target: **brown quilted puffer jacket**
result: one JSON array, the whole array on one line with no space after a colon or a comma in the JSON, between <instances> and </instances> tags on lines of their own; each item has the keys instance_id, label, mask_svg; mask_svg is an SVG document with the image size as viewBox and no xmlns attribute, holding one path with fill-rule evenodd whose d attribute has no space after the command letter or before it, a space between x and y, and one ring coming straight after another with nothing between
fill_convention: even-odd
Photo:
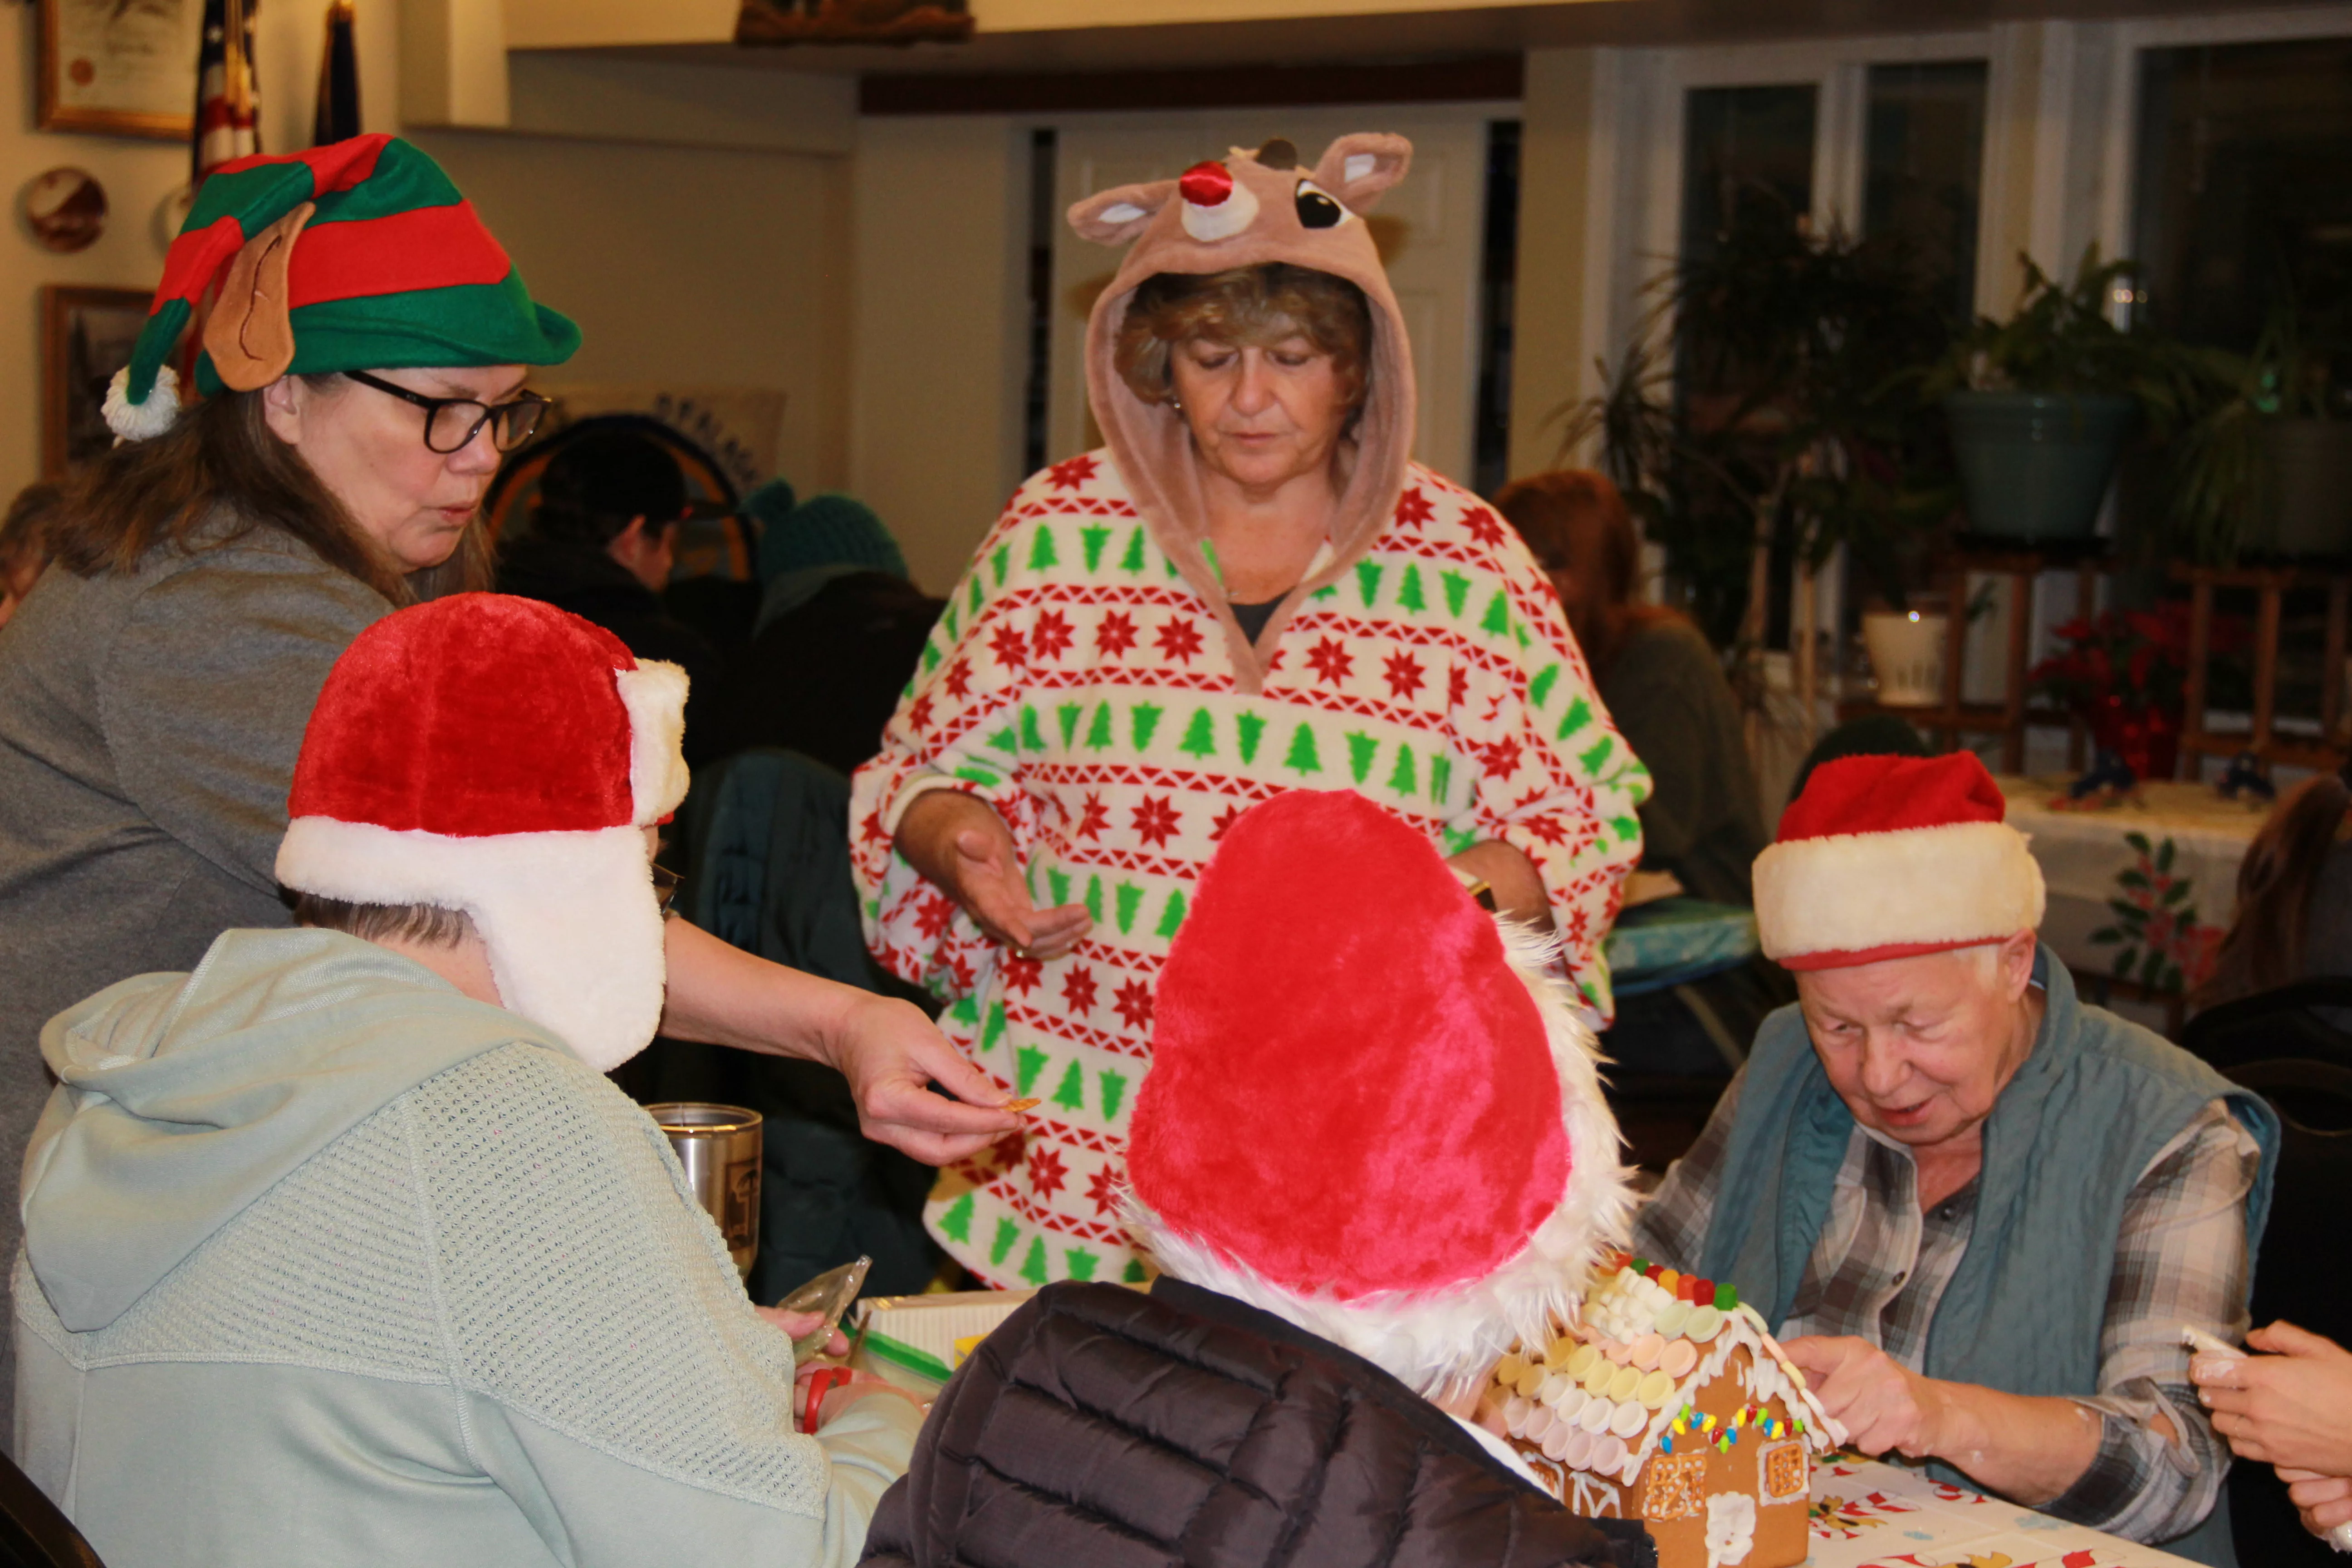
<instances>
[{"instance_id":1,"label":"brown quilted puffer jacket","mask_svg":"<svg viewBox=\"0 0 2352 1568\"><path fill-rule=\"evenodd\" d=\"M1446 1415L1366 1360L1240 1301L1163 1277L1147 1296L1119 1287L1064 1283L1048 1286L984 1342L944 1389L918 1442L909 1472L885 1495L869 1530L864 1562L906 1568L1421 1568L1472 1564L1512 1568L1654 1568L1654 1548L1639 1524L1579 1518L1515 1476Z\"/></svg>"}]
</instances>

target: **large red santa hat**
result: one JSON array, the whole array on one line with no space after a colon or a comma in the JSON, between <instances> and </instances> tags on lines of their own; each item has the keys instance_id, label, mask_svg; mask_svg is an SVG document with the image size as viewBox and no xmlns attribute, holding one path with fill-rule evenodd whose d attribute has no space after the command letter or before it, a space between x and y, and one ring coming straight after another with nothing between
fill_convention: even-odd
<instances>
[{"instance_id":1,"label":"large red santa hat","mask_svg":"<svg viewBox=\"0 0 2352 1568\"><path fill-rule=\"evenodd\" d=\"M1228 827L1158 980L1152 1066L1135 1103L1129 1146L1130 1218L1145 1245L1177 1277L1246 1300L1362 1354L1424 1393L1486 1369L1517 1339L1543 1340L1580 1288L1590 1258L1622 1233L1629 1207L1616 1127L1599 1091L1594 1040L1550 965L1557 946L1478 909L1424 835L1353 793L1290 792L1251 809Z\"/></svg>"},{"instance_id":2,"label":"large red santa hat","mask_svg":"<svg viewBox=\"0 0 2352 1568\"><path fill-rule=\"evenodd\" d=\"M2023 835L2005 823L2005 797L1976 755L1959 752L1934 757L1865 755L1832 760L1817 767L1782 816L1776 840L1754 863L1754 894L1760 942L1764 955L1796 972L1846 967L1997 942L2038 926L2045 905L2044 883Z\"/></svg>"},{"instance_id":3,"label":"large red santa hat","mask_svg":"<svg viewBox=\"0 0 2352 1568\"><path fill-rule=\"evenodd\" d=\"M589 1065L606 1072L645 1047L657 1026L665 986L664 937L643 828L666 819L684 796L688 779L680 750L687 678L676 665L637 661L616 637L583 619L530 599L471 593L400 610L363 632L335 663L310 719L295 771L277 875L287 888L350 902L425 905L464 910L483 938L501 999L509 1010L555 1031Z\"/></svg>"}]
</instances>

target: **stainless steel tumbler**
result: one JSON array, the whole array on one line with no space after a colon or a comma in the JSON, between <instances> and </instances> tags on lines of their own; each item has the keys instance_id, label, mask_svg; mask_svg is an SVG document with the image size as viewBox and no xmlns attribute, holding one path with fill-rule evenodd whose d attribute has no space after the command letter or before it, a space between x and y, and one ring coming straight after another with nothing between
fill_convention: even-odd
<instances>
[{"instance_id":1,"label":"stainless steel tumbler","mask_svg":"<svg viewBox=\"0 0 2352 1568\"><path fill-rule=\"evenodd\" d=\"M716 1223L741 1275L748 1278L758 1248L763 1117L755 1111L730 1105L693 1102L668 1102L646 1108L667 1135L694 1193Z\"/></svg>"}]
</instances>

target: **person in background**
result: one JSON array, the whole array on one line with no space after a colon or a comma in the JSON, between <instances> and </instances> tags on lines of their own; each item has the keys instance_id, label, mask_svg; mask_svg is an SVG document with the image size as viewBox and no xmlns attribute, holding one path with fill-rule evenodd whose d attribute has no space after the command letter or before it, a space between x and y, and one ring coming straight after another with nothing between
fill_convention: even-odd
<instances>
[{"instance_id":1,"label":"person in background","mask_svg":"<svg viewBox=\"0 0 2352 1568\"><path fill-rule=\"evenodd\" d=\"M2221 1490L2229 1458L2191 1394L2183 1324L2230 1341L2245 1332L2256 1243L2265 1226L2280 1143L2280 1121L2267 1102L2149 1031L2078 1000L2070 973L2035 938L2046 900L2042 875L1990 773L1971 752L1921 758L1853 756L1820 764L1754 869L1763 952L1796 974L1800 1002L1771 1016L1700 1137L1636 1220L1637 1249L1713 1278L1736 1279L1860 1452L1898 1453L2024 1506L2213 1564L2234 1562Z\"/></svg>"},{"instance_id":2,"label":"person in background","mask_svg":"<svg viewBox=\"0 0 2352 1568\"><path fill-rule=\"evenodd\" d=\"M722 673L719 655L707 639L667 613L659 596L671 574L677 526L690 513L687 483L676 459L658 441L635 431L592 429L562 444L541 471L530 530L502 542L496 575L499 591L553 604L607 629L641 658L656 658L682 667L697 691L713 690ZM717 754L701 736L702 702L689 700L688 762Z\"/></svg>"},{"instance_id":3,"label":"person in background","mask_svg":"<svg viewBox=\"0 0 2352 1568\"><path fill-rule=\"evenodd\" d=\"M223 931L191 973L141 974L66 1010L42 1032L43 1056L59 1079L28 1153L16 1316L16 1459L114 1568L573 1564L665 1568L682 1557L726 1568L852 1562L881 1491L902 1471L921 1416L911 1396L867 1376L826 1392L812 1423L789 1334L815 1332L822 1321L755 1310L715 1226L682 1183L662 1131L604 1076L646 1046L663 1007L665 919L648 861L653 828L683 796L681 671L633 655L590 623L533 601L473 593L394 612L359 634L331 669L301 742L278 869L300 928Z\"/></svg>"},{"instance_id":4,"label":"person in background","mask_svg":"<svg viewBox=\"0 0 2352 1568\"><path fill-rule=\"evenodd\" d=\"M1727 905L1752 906L1751 866L1769 840L1737 700L1714 649L1692 621L1675 610L1638 600L1642 542L1623 499L1606 475L1561 469L1513 481L1496 497L1496 507L1518 532L1554 587L1608 713L1651 775L1654 791L1640 807L1643 871L1667 873L1691 897ZM1607 1042L1613 1057L1635 1068L1718 1076L1730 1069L1724 1044L1742 1055L1765 1013L1789 999L1784 983L1760 963L1691 986L1626 998Z\"/></svg>"},{"instance_id":5,"label":"person in background","mask_svg":"<svg viewBox=\"0 0 2352 1568\"><path fill-rule=\"evenodd\" d=\"M55 483L38 482L21 490L0 519L0 627L5 627L42 575L50 557L45 531L63 503L63 491Z\"/></svg>"},{"instance_id":6,"label":"person in background","mask_svg":"<svg viewBox=\"0 0 2352 1568\"><path fill-rule=\"evenodd\" d=\"M1409 333L1363 215L1408 169L1411 144L1393 135L1341 136L1310 170L1286 141L1230 153L1175 179L1097 192L1070 211L1081 236L1130 248L1090 317L1086 351L1090 405L1107 447L1058 462L1024 481L976 551L877 756L856 773L852 840L868 943L891 970L947 1001L940 1027L1017 1094L1045 1101L1015 1139L943 1174L926 1217L955 1259L988 1283L1011 1287L1064 1278L1143 1280L1150 1267L1112 1224L1130 1110L1150 1065L1154 984L1207 860L1234 817L1280 790L1349 786L1402 816L1512 918L1558 934L1561 971L1597 1016L1612 1011L1603 941L1640 844L1635 809L1649 782L1600 706L1528 552L1482 500L1411 458L1415 405ZM1303 902L1320 896L1311 877L1287 890Z\"/></svg>"},{"instance_id":7,"label":"person in background","mask_svg":"<svg viewBox=\"0 0 2352 1568\"><path fill-rule=\"evenodd\" d=\"M1424 836L1356 793L1287 791L1237 816L1206 871L1160 979L1152 1068L1135 1106L1130 1189L1119 1211L1166 1268L1147 1293L1095 1281L1049 1284L979 1345L941 1392L908 1470L877 1510L866 1561L904 1568L955 1563L1218 1563L1231 1568L1383 1568L1404 1563L1516 1568L1651 1568L1656 1554L1640 1521L1579 1518L1558 1504L1504 1441L1479 1394L1513 1341L1547 1345L1596 1251L1621 1234L1629 1196L1590 1034L1536 937L1478 909ZM1323 896L1291 898L1305 879ZM1460 1114L1430 1114L1433 1096Z\"/></svg>"},{"instance_id":8,"label":"person in background","mask_svg":"<svg viewBox=\"0 0 2352 1568\"><path fill-rule=\"evenodd\" d=\"M879 752L885 726L918 668L922 648L944 605L912 584L898 542L870 508L847 495L819 494L795 505L791 485L779 479L751 491L742 509L761 525L756 560L763 591L751 646L734 664L697 721L711 724L711 754L723 755L754 746L783 747L814 758L845 775Z\"/></svg>"},{"instance_id":9,"label":"person in background","mask_svg":"<svg viewBox=\"0 0 2352 1568\"><path fill-rule=\"evenodd\" d=\"M2193 997L2200 1010L2315 975L2352 975L2352 763L2344 771L2313 777L2279 800L2245 854L2239 874L2236 910L2219 953L2214 973Z\"/></svg>"},{"instance_id":10,"label":"person in background","mask_svg":"<svg viewBox=\"0 0 2352 1568\"><path fill-rule=\"evenodd\" d=\"M313 703L337 658L362 631L402 605L488 581L478 509L502 456L528 441L547 403L523 387L530 365L562 363L580 342L576 325L532 300L509 258L438 166L413 143L377 133L293 154L241 159L209 174L165 266L165 281L106 412L123 442L89 463L49 535L57 563L0 639L0 1172L14 1172L52 1087L38 1049L41 1026L61 1008L129 975L192 970L223 930L289 925L276 871L294 763ZM681 919L667 925L666 1035L824 1060L849 1077L866 1131L933 1163L963 1158L1018 1128L999 1094L914 1007L758 961ZM194 368L201 401L182 410L166 360L196 298L215 297ZM0 1202L0 1257L14 1255L19 1209ZM450 285L458 264L492 282ZM220 236L250 237L225 253Z\"/></svg>"}]
</instances>

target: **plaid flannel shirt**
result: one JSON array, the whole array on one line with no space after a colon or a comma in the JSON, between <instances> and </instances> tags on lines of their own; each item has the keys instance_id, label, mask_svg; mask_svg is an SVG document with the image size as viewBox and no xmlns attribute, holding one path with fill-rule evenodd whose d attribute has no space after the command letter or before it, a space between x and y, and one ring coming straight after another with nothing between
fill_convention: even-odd
<instances>
[{"instance_id":1,"label":"plaid flannel shirt","mask_svg":"<svg viewBox=\"0 0 2352 1568\"><path fill-rule=\"evenodd\" d=\"M2040 1511L2143 1542L2166 1541L2195 1527L2212 1509L2228 1469L2229 1452L2194 1396L2179 1328L2187 1322L2236 1343L2247 1332L2250 1270L2242 1206L2259 1173L2259 1147L2217 1099L2158 1153L2127 1196L2109 1281L2097 1394L2075 1400L2103 1415L2098 1456L2071 1488ZM1918 1203L1916 1166L1907 1150L1856 1126L1837 1179L1830 1215L1809 1258L1782 1334L1853 1335L1869 1341L1918 1372L1934 1311L1969 1243L1978 1188L1974 1182L1923 1215ZM1710 1221L1718 1171L1735 1118L1744 1068L1723 1095L1698 1142L1672 1169L1636 1222L1636 1247L1651 1258L1696 1258ZM2161 1414L2179 1438L2168 1439L2153 1426Z\"/></svg>"}]
</instances>

